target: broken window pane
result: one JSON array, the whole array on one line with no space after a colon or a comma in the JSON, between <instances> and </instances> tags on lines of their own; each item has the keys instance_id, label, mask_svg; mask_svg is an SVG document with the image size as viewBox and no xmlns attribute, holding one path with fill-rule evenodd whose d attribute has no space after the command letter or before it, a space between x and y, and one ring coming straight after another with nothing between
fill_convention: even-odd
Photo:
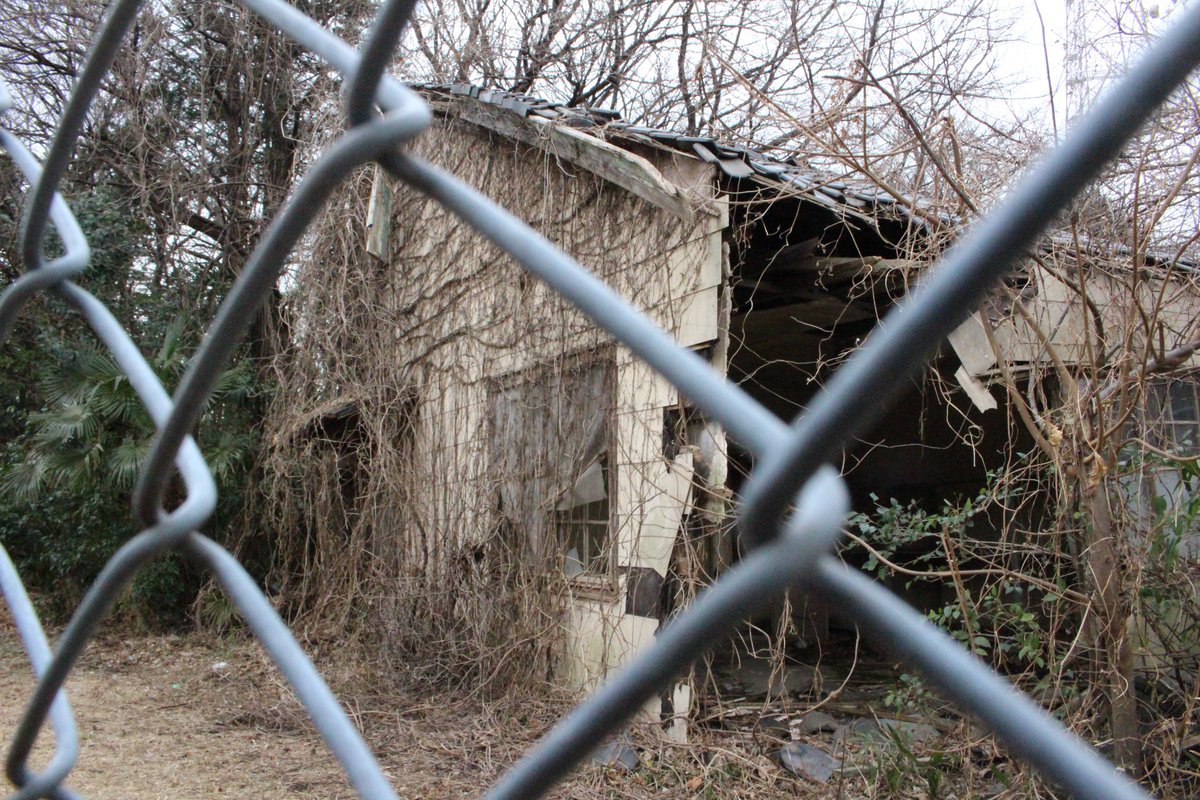
<instances>
[{"instance_id":1,"label":"broken window pane","mask_svg":"<svg viewBox=\"0 0 1200 800\"><path fill-rule=\"evenodd\" d=\"M603 455L589 465L557 508L557 523L562 549L565 554L564 570L569 577L588 571L602 573L605 569L605 548L609 526L608 478L607 456Z\"/></svg>"}]
</instances>

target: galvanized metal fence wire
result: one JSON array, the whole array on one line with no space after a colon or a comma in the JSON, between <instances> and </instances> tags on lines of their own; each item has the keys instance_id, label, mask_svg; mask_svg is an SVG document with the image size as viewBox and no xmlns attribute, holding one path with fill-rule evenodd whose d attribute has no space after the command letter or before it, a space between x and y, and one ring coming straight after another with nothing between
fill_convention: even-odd
<instances>
[{"instance_id":1,"label":"galvanized metal fence wire","mask_svg":"<svg viewBox=\"0 0 1200 800\"><path fill-rule=\"evenodd\" d=\"M20 309L39 291L54 290L77 310L123 369L158 431L136 484L133 514L141 530L112 556L52 649L14 566L0 547L0 585L38 680L11 741L4 766L19 798L75 798L66 781L77 758L80 738L62 685L127 581L148 561L178 551L212 572L298 697L361 798L397 797L358 732L256 583L233 556L199 531L214 510L217 487L190 432L246 327L306 229L336 187L357 168L374 160L403 182L435 199L568 299L668 379L702 412L719 423L758 458L744 489L738 521L742 535L756 547L662 630L653 645L578 706L484 795L494 800L539 797L735 626L790 587L824 597L996 733L1009 748L1079 798L1142 798L1144 792L1025 696L903 602L832 554L850 508L846 488L828 461L875 417L938 345L976 306L1044 229L1200 61L1200 6L1194 6L993 213L972 227L922 285L894 309L798 419L789 426L652 324L608 287L524 224L460 181L407 152L404 146L431 124L431 110L415 93L384 73L416 0L386 0L362 46L357 50L282 0L241 0L243 5L322 58L345 78L347 129L313 164L254 250L173 395L167 392L114 316L95 297L71 281L89 266L90 248L69 207L57 192L91 104L143 0L114 0L102 21L42 164L3 127L0 142L31 185L21 222L20 251L26 272L0 295L0 342L7 336ZM28 766L34 740L48 722L53 732L55 754L39 773ZM164 505L165 488L177 471L187 491L184 501L169 511ZM46 261L42 249L51 224L63 244L63 255ZM0 85L0 115L12 106L10 94Z\"/></svg>"}]
</instances>

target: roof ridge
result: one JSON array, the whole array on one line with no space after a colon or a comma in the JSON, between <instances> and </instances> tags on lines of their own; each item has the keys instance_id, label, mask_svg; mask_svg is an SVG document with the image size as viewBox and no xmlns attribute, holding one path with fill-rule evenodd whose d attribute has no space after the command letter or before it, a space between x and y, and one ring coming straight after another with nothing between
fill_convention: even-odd
<instances>
[{"instance_id":1,"label":"roof ridge","mask_svg":"<svg viewBox=\"0 0 1200 800\"><path fill-rule=\"evenodd\" d=\"M738 181L749 180L762 187L773 187L848 214L873 221L881 217L903 216L915 224L928 228L930 216L951 227L959 225L961 218L935 208L933 203L918 196L904 195L898 197L860 173L849 171L840 174L816 168L793 157L780 157L751 147L723 142L714 137L690 135L624 121L617 110L558 102L515 91L487 88L468 82L411 82L408 86L422 93L476 101L505 109L523 118L534 117L581 130L609 141L616 139L662 147L696 157L714 165L730 178ZM914 213L913 205L922 212Z\"/></svg>"}]
</instances>

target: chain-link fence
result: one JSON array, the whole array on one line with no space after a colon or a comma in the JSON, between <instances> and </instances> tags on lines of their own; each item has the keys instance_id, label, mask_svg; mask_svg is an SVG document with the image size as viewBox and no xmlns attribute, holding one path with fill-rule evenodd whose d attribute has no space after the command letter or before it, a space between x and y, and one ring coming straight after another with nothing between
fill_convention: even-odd
<instances>
[{"instance_id":1,"label":"chain-link fence","mask_svg":"<svg viewBox=\"0 0 1200 800\"><path fill-rule=\"evenodd\" d=\"M143 0L114 0L100 26L42 164L18 140L0 127L0 143L32 186L22 220L20 250L27 272L0 295L0 340L7 336L20 309L39 291L53 289L82 315L123 369L158 431L135 487L134 512L142 530L113 555L52 649L8 555L0 548L0 584L39 680L6 754L6 774L19 789L12 798L76 798L66 781L78 754L78 734L62 684L123 587L148 560L178 551L212 572L301 701L362 798L397 797L358 732L254 581L232 555L198 531L215 508L216 486L190 431L259 304L273 287L287 258L332 191L356 168L374 160L397 178L440 202L560 293L675 384L695 404L756 456L758 464L745 485L738 524L755 549L661 631L654 644L581 704L485 794L489 799L539 797L734 626L790 587L817 594L838 607L995 732L1006 745L1076 797L1139 798L1144 793L1031 701L897 598L832 554L849 509L843 479L824 463L872 420L943 339L970 313L1006 271L1200 60L1200 7L1193 7L993 214L972 228L922 286L896 308L794 423L787 425L670 339L601 282L515 218L459 181L405 151L404 146L431 123L431 111L416 94L383 73L416 0L388 0L380 10L365 43L358 51L282 0L242 0L243 4L326 61L345 78L348 128L310 168L249 259L176 391L171 397L113 315L95 297L70 281L89 264L89 245L58 189L91 104ZM27 766L34 741L47 721L54 732L55 755L40 773ZM183 502L167 512L163 494L177 471L187 491ZM63 254L47 262L42 248L51 224L63 244ZM11 106L10 94L0 84L0 115Z\"/></svg>"}]
</instances>

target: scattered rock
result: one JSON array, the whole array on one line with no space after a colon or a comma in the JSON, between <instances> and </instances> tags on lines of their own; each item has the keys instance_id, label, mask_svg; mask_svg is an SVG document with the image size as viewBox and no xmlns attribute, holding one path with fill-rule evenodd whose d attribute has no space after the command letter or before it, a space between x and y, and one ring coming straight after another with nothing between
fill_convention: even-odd
<instances>
[{"instance_id":1,"label":"scattered rock","mask_svg":"<svg viewBox=\"0 0 1200 800\"><path fill-rule=\"evenodd\" d=\"M635 749L628 742L618 741L612 741L602 745L592 752L590 758L592 762L608 768L615 769L626 772L634 772L640 765L640 759Z\"/></svg>"},{"instance_id":2,"label":"scattered rock","mask_svg":"<svg viewBox=\"0 0 1200 800\"><path fill-rule=\"evenodd\" d=\"M819 749L800 742L792 742L785 745L776 756L783 767L794 774L822 783L828 782L834 772L841 768L842 762Z\"/></svg>"},{"instance_id":3,"label":"scattered rock","mask_svg":"<svg viewBox=\"0 0 1200 800\"><path fill-rule=\"evenodd\" d=\"M832 732L837 730L839 724L832 716L820 711L814 711L792 722L791 730L796 735L809 735L824 732Z\"/></svg>"},{"instance_id":4,"label":"scattered rock","mask_svg":"<svg viewBox=\"0 0 1200 800\"><path fill-rule=\"evenodd\" d=\"M789 721L786 716L778 715L764 716L758 721L758 730L763 734L770 737L783 740L788 740L791 735L791 730Z\"/></svg>"}]
</instances>

